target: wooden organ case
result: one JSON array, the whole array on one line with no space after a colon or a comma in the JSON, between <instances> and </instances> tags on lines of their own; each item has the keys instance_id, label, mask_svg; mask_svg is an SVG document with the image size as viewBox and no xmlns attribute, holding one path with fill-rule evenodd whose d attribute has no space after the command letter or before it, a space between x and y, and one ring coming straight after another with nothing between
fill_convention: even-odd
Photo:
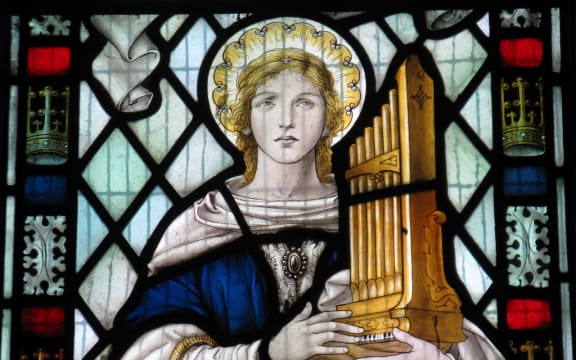
<instances>
[{"instance_id":1,"label":"wooden organ case","mask_svg":"<svg viewBox=\"0 0 576 360\"><path fill-rule=\"evenodd\" d=\"M445 214L436 208L436 190L392 192L396 195L351 205L349 211L351 303L340 305L338 310L352 310L352 316L344 321L364 328L363 345L350 345L349 357L372 356L407 351L404 347L387 345L394 342L391 332L394 327L438 345L444 351L451 345L466 339L462 329L463 318L460 299L445 278L442 245L442 225L446 219ZM410 184L436 180L434 105L434 83L422 67L417 55L410 55L396 73L397 88L389 92L389 103L382 106L382 114L373 118L373 126L366 128L363 136L359 136L349 149L349 168L344 174L352 196L384 188L410 189Z\"/></svg>"}]
</instances>

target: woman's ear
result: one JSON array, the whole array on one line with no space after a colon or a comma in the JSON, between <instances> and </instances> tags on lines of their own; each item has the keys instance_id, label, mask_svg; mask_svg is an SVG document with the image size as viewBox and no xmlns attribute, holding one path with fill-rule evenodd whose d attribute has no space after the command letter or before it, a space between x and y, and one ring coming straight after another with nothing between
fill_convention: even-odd
<instances>
[{"instance_id":1,"label":"woman's ear","mask_svg":"<svg viewBox=\"0 0 576 360\"><path fill-rule=\"evenodd\" d=\"M327 126L324 126L324 128L321 136L324 137L328 136L329 134L329 130Z\"/></svg>"},{"instance_id":2,"label":"woman's ear","mask_svg":"<svg viewBox=\"0 0 576 360\"><path fill-rule=\"evenodd\" d=\"M248 127L241 130L241 132L245 135L247 136L251 134L251 129Z\"/></svg>"}]
</instances>

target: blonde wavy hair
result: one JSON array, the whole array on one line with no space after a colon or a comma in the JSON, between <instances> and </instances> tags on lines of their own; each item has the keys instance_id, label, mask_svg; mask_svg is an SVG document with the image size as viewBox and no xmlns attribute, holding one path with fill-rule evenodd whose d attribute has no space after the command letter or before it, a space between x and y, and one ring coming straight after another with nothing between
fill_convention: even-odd
<instances>
[{"instance_id":1,"label":"blonde wavy hair","mask_svg":"<svg viewBox=\"0 0 576 360\"><path fill-rule=\"evenodd\" d=\"M326 108L325 117L328 134L319 140L315 150L317 176L323 182L332 182L331 146L350 126L357 117L362 101L361 69L352 60L354 56L349 47L341 43L333 32L329 31L321 24L315 26L310 23L298 21L292 24L282 21L270 21L242 32L238 39L228 44L219 58L221 62L213 64L213 85L211 101L216 108L216 117L220 122L226 135L234 140L237 146L243 153L246 168L244 176L248 184L253 180L256 172L258 147L252 133L244 130L250 129L251 102L255 95L256 89L281 72L286 70L301 74L318 88L323 96ZM320 26L324 30L317 30Z\"/></svg>"},{"instance_id":2,"label":"blonde wavy hair","mask_svg":"<svg viewBox=\"0 0 576 360\"><path fill-rule=\"evenodd\" d=\"M325 103L325 120L328 133L319 140L315 149L316 170L319 179L323 182L331 182L331 158L332 154L331 145L331 138L343 128L344 121L343 116L344 111L338 94L334 88L334 81L331 73L320 59L300 49L278 49L269 51L247 65L245 70L239 75L237 84L238 92L236 99L229 105L229 116L221 119L226 128L237 133L236 145L243 154L246 169L244 175L246 182L251 182L255 176L257 160L257 150L258 146L252 133L245 134L244 130L250 128L251 103L256 93L257 88L280 73L286 70L301 74L318 88Z\"/></svg>"}]
</instances>

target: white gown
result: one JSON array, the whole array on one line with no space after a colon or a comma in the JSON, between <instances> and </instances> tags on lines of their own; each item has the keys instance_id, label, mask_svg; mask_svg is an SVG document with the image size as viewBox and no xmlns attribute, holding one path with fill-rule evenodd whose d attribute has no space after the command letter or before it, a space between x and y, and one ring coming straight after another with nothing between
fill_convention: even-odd
<instances>
[{"instance_id":1,"label":"white gown","mask_svg":"<svg viewBox=\"0 0 576 360\"><path fill-rule=\"evenodd\" d=\"M156 274L164 268L198 257L233 241L242 235L241 227L221 192L212 191L178 216L169 226L161 239L149 264L149 274ZM255 234L267 233L294 228L308 228L319 229L332 233L338 233L338 199L336 193L319 199L303 201L266 201L247 198L233 193L234 198L251 232ZM167 359L178 342L187 337L206 334L202 329L192 324L168 324L145 333L131 346L122 359ZM463 329L467 339L453 346L449 354L443 354L438 350L440 356L461 360L504 359L502 355L479 328L464 318ZM258 359L258 350L261 340L252 343L226 347L202 345L194 347L186 353L185 359ZM335 310L336 305L352 302L349 287L349 270L337 272L323 285L324 289L317 305L321 311ZM303 293L308 287L313 286L312 281L305 281L303 287L295 291L279 288L279 297ZM234 189L243 179L233 178L227 182L230 189ZM272 251L269 247L262 246L263 252ZM422 359L430 359L429 354L422 354ZM282 273L272 269L280 279ZM386 359L403 359L401 355ZM305 275L313 279L314 272Z\"/></svg>"}]
</instances>

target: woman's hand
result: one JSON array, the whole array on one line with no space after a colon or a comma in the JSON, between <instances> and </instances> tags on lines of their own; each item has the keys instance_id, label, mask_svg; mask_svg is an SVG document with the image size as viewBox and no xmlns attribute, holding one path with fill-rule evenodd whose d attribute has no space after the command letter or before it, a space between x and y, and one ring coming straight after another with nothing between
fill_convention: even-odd
<instances>
[{"instance_id":1,"label":"woman's hand","mask_svg":"<svg viewBox=\"0 0 576 360\"><path fill-rule=\"evenodd\" d=\"M437 346L432 343L414 336L395 327L393 330L393 334L396 339L402 342L409 344L413 349L409 352L390 356L385 358L392 360L445 360L454 359L453 357L442 352Z\"/></svg>"},{"instance_id":2,"label":"woman's hand","mask_svg":"<svg viewBox=\"0 0 576 360\"><path fill-rule=\"evenodd\" d=\"M310 317L312 310L312 306L308 302L302 312L295 316L293 320L286 324L276 336L270 340L268 352L272 360L295 360L306 359L312 356L322 354L342 354L347 352L348 348L344 346L327 345L326 342L353 343L359 342L360 338L356 336L345 335L339 332L345 332L355 334L363 333L363 329L358 327L333 320L350 316L350 311L335 311L323 312Z\"/></svg>"}]
</instances>

